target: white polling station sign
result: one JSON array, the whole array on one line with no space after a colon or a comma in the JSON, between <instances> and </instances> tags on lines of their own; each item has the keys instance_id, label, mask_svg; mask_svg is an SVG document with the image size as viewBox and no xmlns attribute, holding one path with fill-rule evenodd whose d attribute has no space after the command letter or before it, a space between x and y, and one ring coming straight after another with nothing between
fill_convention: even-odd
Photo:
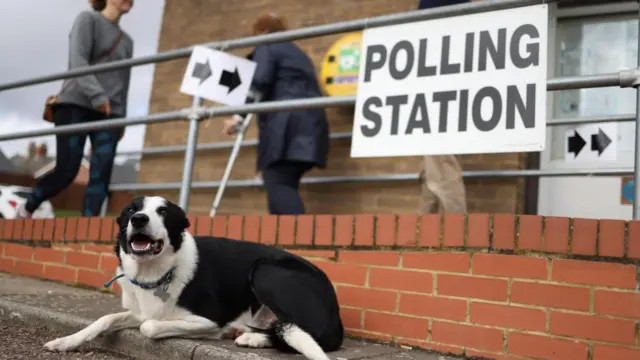
<instances>
[{"instance_id":1,"label":"white polling station sign","mask_svg":"<svg viewBox=\"0 0 640 360\"><path fill-rule=\"evenodd\" d=\"M227 105L241 105L246 103L246 99L250 88L257 64L250 60L220 51L196 45L193 50L183 78L180 91L189 95L200 97Z\"/></svg>"},{"instance_id":2,"label":"white polling station sign","mask_svg":"<svg viewBox=\"0 0 640 360\"><path fill-rule=\"evenodd\" d=\"M351 153L351 157L375 157L543 151L545 145L548 11L546 4L369 29L364 31L355 111Z\"/></svg>"}]
</instances>

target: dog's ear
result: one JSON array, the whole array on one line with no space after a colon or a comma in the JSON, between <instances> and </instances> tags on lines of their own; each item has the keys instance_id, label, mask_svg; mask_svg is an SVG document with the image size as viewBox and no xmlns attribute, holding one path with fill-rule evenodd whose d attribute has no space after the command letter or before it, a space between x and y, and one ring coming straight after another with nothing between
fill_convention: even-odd
<instances>
[{"instance_id":1,"label":"dog's ear","mask_svg":"<svg viewBox=\"0 0 640 360\"><path fill-rule=\"evenodd\" d=\"M183 228L184 230L188 229L191 225L189 220L185 212L183 219L184 219Z\"/></svg>"}]
</instances>

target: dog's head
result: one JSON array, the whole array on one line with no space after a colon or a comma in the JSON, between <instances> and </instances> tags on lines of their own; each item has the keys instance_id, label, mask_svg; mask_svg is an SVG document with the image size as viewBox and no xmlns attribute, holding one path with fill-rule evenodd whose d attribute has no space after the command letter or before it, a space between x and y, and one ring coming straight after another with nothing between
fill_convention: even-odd
<instances>
[{"instance_id":1,"label":"dog's head","mask_svg":"<svg viewBox=\"0 0 640 360\"><path fill-rule=\"evenodd\" d=\"M123 209L116 221L119 227L118 240L115 253L119 254L120 250L139 261L150 260L163 255L171 255L180 249L183 239L184 232L190 225L188 218L181 207L161 197L152 197L142 196L135 199Z\"/></svg>"}]
</instances>

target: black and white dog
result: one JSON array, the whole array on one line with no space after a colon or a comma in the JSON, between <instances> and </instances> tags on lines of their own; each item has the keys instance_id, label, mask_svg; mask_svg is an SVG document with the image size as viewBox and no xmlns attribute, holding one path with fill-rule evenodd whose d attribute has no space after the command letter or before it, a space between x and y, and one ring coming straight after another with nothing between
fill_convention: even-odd
<instances>
[{"instance_id":1,"label":"black and white dog","mask_svg":"<svg viewBox=\"0 0 640 360\"><path fill-rule=\"evenodd\" d=\"M181 208L161 197L139 197L124 209L117 220L119 228L118 241L115 250L120 261L116 278L122 290L122 305L127 311L106 315L74 334L48 342L45 347L56 352L71 350L107 331L138 327L143 335L155 339L173 337L218 339L228 332L243 332L234 340L237 346L256 348L272 347L285 352L298 352L313 360L329 360L325 352L338 350L342 346L344 332L335 291L326 275L317 267L304 259L277 248L255 243L216 237L194 237L187 230L191 224Z\"/></svg>"}]
</instances>

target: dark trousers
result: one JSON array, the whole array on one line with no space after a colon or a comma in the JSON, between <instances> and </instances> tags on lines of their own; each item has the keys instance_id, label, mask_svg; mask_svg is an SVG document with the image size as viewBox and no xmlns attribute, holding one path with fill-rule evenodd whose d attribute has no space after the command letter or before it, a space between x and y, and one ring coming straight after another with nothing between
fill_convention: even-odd
<instances>
[{"instance_id":1,"label":"dark trousers","mask_svg":"<svg viewBox=\"0 0 640 360\"><path fill-rule=\"evenodd\" d=\"M297 215L305 213L305 208L299 193L300 180L305 173L312 168L312 164L296 162L279 162L266 167L263 172L262 176L266 190L269 210L270 214L277 215Z\"/></svg>"},{"instance_id":2,"label":"dark trousers","mask_svg":"<svg viewBox=\"0 0 640 360\"><path fill-rule=\"evenodd\" d=\"M82 160L87 137L90 139L91 145L89 180L85 192L82 212L82 216L99 216L103 202L107 196L117 145L122 129L106 129L103 130L56 135L56 164L55 169L40 180L26 203L26 210L32 213L44 201L53 197L70 185L78 174ZM83 123L102 120L106 118L104 114L95 110L68 104L61 104L54 107L53 120L56 126Z\"/></svg>"}]
</instances>

